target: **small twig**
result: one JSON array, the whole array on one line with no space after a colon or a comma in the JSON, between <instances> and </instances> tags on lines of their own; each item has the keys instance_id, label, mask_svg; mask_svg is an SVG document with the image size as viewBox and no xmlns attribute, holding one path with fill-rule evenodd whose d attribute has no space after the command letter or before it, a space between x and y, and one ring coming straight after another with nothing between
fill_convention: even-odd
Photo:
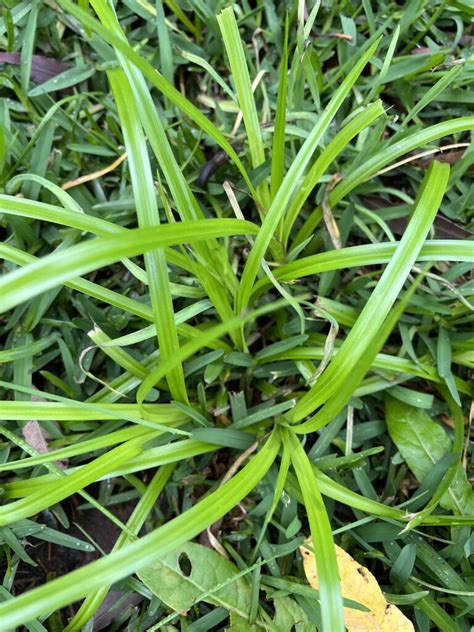
<instances>
[{"instance_id":1,"label":"small twig","mask_svg":"<svg viewBox=\"0 0 474 632\"><path fill-rule=\"evenodd\" d=\"M103 176L116 169L127 157L127 152L124 152L121 156L108 166L102 169L92 173L85 175L73 180L69 181L62 185L62 189L65 190L78 186L82 184L96 179Z\"/></svg>"},{"instance_id":2,"label":"small twig","mask_svg":"<svg viewBox=\"0 0 474 632\"><path fill-rule=\"evenodd\" d=\"M445 68L449 68L453 66L460 65L464 65L466 61L464 58L460 58L447 62L443 63L433 67L431 70L432 73L440 69Z\"/></svg>"},{"instance_id":3,"label":"small twig","mask_svg":"<svg viewBox=\"0 0 474 632\"><path fill-rule=\"evenodd\" d=\"M470 447L470 433L474 416L474 401L471 401L470 411L468 419L468 425L463 453L462 460L463 466L465 471L467 471L467 457L468 451Z\"/></svg>"},{"instance_id":4,"label":"small twig","mask_svg":"<svg viewBox=\"0 0 474 632\"><path fill-rule=\"evenodd\" d=\"M248 458L254 453L258 446L260 442L256 441L246 450L240 454L238 458L234 462L228 470L221 481L218 487L220 487L230 480L234 475L242 464Z\"/></svg>"},{"instance_id":5,"label":"small twig","mask_svg":"<svg viewBox=\"0 0 474 632\"><path fill-rule=\"evenodd\" d=\"M425 156L430 155L437 153L442 152L449 149L465 147L469 147L471 143L458 143L454 144L448 145L423 152L408 157L402 160L392 164L377 172L374 176L378 176L394 169L402 165L419 159Z\"/></svg>"},{"instance_id":6,"label":"small twig","mask_svg":"<svg viewBox=\"0 0 474 632\"><path fill-rule=\"evenodd\" d=\"M335 249L341 249L342 245L340 237L340 233L329 204L329 194L342 179L342 174L336 173L331 179L325 191L322 202L323 216L324 221L333 245Z\"/></svg>"},{"instance_id":7,"label":"small twig","mask_svg":"<svg viewBox=\"0 0 474 632\"><path fill-rule=\"evenodd\" d=\"M317 34L316 37L321 38L335 38L347 41L351 41L354 39L351 35L338 32L334 33L331 33Z\"/></svg>"}]
</instances>

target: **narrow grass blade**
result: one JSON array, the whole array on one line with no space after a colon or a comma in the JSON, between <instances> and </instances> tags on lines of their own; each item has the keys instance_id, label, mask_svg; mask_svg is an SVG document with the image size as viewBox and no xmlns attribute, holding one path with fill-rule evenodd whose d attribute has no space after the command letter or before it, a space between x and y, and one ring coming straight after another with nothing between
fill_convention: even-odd
<instances>
[{"instance_id":1,"label":"narrow grass blade","mask_svg":"<svg viewBox=\"0 0 474 632\"><path fill-rule=\"evenodd\" d=\"M133 93L132 97L151 146L168 183L180 217L184 220L201 219L204 215L177 161L140 68L135 66L119 47L114 44L119 61L129 81ZM225 249L216 242L195 245L198 259L204 263L198 268L200 281L224 322L233 316L232 308L228 298L228 291L231 296L237 283L235 274L227 258ZM112 9L101 0L94 0L92 3L103 24L112 32L116 34L122 43L126 43L126 38ZM222 274L216 278L210 271L216 268L222 268ZM242 346L243 342L236 333L235 341L237 345ZM190 105L188 101L178 93L181 100Z\"/></svg>"},{"instance_id":2,"label":"narrow grass blade","mask_svg":"<svg viewBox=\"0 0 474 632\"><path fill-rule=\"evenodd\" d=\"M255 234L258 229L254 224L242 220L222 219L209 219L158 226L154 229L138 229L116 236L95 239L49 255L24 268L5 275L0 281L0 312L4 312L18 304L64 282L108 264L118 261L124 257L134 256L158 248L219 237L246 233Z\"/></svg>"},{"instance_id":3,"label":"narrow grass blade","mask_svg":"<svg viewBox=\"0 0 474 632\"><path fill-rule=\"evenodd\" d=\"M249 74L242 42L233 8L229 7L221 12L217 18L220 27L229 61L246 130L252 167L255 169L265 162L265 155L263 141ZM265 181L257 189L261 204L266 208L269 201L269 193L268 186Z\"/></svg>"},{"instance_id":4,"label":"narrow grass blade","mask_svg":"<svg viewBox=\"0 0 474 632\"><path fill-rule=\"evenodd\" d=\"M33 0L30 5L31 9L28 18L21 50L21 87L24 92L28 94L32 64L32 55L34 50L35 44L36 33L39 4L38 0Z\"/></svg>"},{"instance_id":5,"label":"narrow grass blade","mask_svg":"<svg viewBox=\"0 0 474 632\"><path fill-rule=\"evenodd\" d=\"M332 208L359 184L368 180L381 169L401 156L426 145L445 136L468 131L474 129L474 116L453 119L448 121L442 122L422 130L414 132L402 139L392 144L390 142L383 146L377 153L348 175L329 195L329 203Z\"/></svg>"},{"instance_id":6,"label":"narrow grass blade","mask_svg":"<svg viewBox=\"0 0 474 632\"><path fill-rule=\"evenodd\" d=\"M164 487L168 481L174 469L174 464L169 464L161 467L150 482L135 508L127 523L128 530L137 536L150 513L151 513ZM64 632L71 632L82 628L90 620L105 598L110 588L110 584L101 587L98 591L89 594L75 615L70 621ZM116 551L121 549L133 540L126 532L122 532L114 544L112 551Z\"/></svg>"},{"instance_id":7,"label":"narrow grass blade","mask_svg":"<svg viewBox=\"0 0 474 632\"><path fill-rule=\"evenodd\" d=\"M151 533L103 558L50 582L21 596L0 604L0 617L6 629L15 627L27 622L44 613L73 602L107 584L111 584L129 575L150 563L165 553L196 536L214 522L224 515L249 493L265 475L279 452L280 441L274 433L260 451L243 470L217 490L188 510Z\"/></svg>"},{"instance_id":8,"label":"narrow grass blade","mask_svg":"<svg viewBox=\"0 0 474 632\"><path fill-rule=\"evenodd\" d=\"M329 195L328 200L330 208L334 208L337 204L359 185L369 180L388 164L393 163L401 156L422 147L443 137L468 131L474 129L474 117L462 117L442 122L422 130L417 130L400 140L389 141L383 144L378 151L361 165L349 173L334 189ZM311 236L319 216L318 211L310 215L303 226L292 244L293 249Z\"/></svg>"},{"instance_id":9,"label":"narrow grass blade","mask_svg":"<svg viewBox=\"0 0 474 632\"><path fill-rule=\"evenodd\" d=\"M168 83L160 73L155 69L118 35L101 24L82 10L69 0L60 0L59 4L89 28L118 50L140 70L144 76L154 85L172 102L213 138L216 142L232 159L241 173L251 192L254 196L255 191L247 172L236 152L224 136L210 120L204 115L172 85ZM102 6L106 5L102 2Z\"/></svg>"},{"instance_id":10,"label":"narrow grass blade","mask_svg":"<svg viewBox=\"0 0 474 632\"><path fill-rule=\"evenodd\" d=\"M290 451L292 464L296 474L301 491L309 522L311 534L315 548L315 556L320 585L319 589L323 632L344 632L343 602L340 587L340 581L334 544L330 524L318 484L314 476L312 467L307 455L293 432L287 430L283 435L283 441L287 443Z\"/></svg>"},{"instance_id":11,"label":"narrow grass blade","mask_svg":"<svg viewBox=\"0 0 474 632\"><path fill-rule=\"evenodd\" d=\"M375 358L378 350L382 347L406 308L410 299L425 276L423 272L416 277L415 281L405 293L400 301L392 310L380 329L377 339L366 351L362 358L353 366L350 374L333 396L329 398L319 411L310 419L297 427L297 432L305 433L310 432L323 427L338 415L348 403L352 397L358 395L356 390Z\"/></svg>"},{"instance_id":12,"label":"narrow grass blade","mask_svg":"<svg viewBox=\"0 0 474 632\"><path fill-rule=\"evenodd\" d=\"M431 87L408 113L401 123L400 130L403 130L408 124L412 120L437 96L445 90L456 78L463 70L463 66L454 66L445 74Z\"/></svg>"},{"instance_id":13,"label":"narrow grass blade","mask_svg":"<svg viewBox=\"0 0 474 632\"><path fill-rule=\"evenodd\" d=\"M303 205L326 170L352 139L379 117L384 114L384 109L380 100L370 105L356 116L342 129L322 152L302 181L285 215L284 224L284 230L282 236L282 241L286 247L291 230Z\"/></svg>"},{"instance_id":14,"label":"narrow grass blade","mask_svg":"<svg viewBox=\"0 0 474 632\"><path fill-rule=\"evenodd\" d=\"M284 178L285 160L286 117L287 105L287 85L288 63L288 44L289 18L287 13L285 20L284 44L280 72L280 78L278 86L277 102L276 107L272 148L271 177L271 183L270 188L271 198L272 202Z\"/></svg>"},{"instance_id":15,"label":"narrow grass blade","mask_svg":"<svg viewBox=\"0 0 474 632\"><path fill-rule=\"evenodd\" d=\"M369 514L383 518L396 521L400 523L400 528L410 520L410 515L405 511L396 507L391 507L380 502L367 498L332 479L326 474L322 472L314 465L312 465L313 474L317 481L320 490L323 495L336 501ZM472 525L473 521L472 517L458 516L437 515L435 516L428 516L423 520L422 524L427 525L442 525L446 526L467 525ZM303 502L303 497L298 482L290 472L286 479L285 488L291 496L296 498L299 502Z\"/></svg>"},{"instance_id":16,"label":"narrow grass blade","mask_svg":"<svg viewBox=\"0 0 474 632\"><path fill-rule=\"evenodd\" d=\"M58 502L72 495L132 458L141 451L141 445L148 440L147 435L127 441L122 445L113 449L84 466L78 471L52 483L46 489L42 489L29 495L28 497L0 507L0 526L7 525L36 514L53 504Z\"/></svg>"},{"instance_id":17,"label":"narrow grass blade","mask_svg":"<svg viewBox=\"0 0 474 632\"><path fill-rule=\"evenodd\" d=\"M53 461L59 461L67 459L71 457L87 453L121 443L142 435L152 435L155 431L149 428L142 426L132 426L95 438L82 441L76 445L70 445L64 448L55 449L40 455L9 462L0 466L0 471L12 471L34 466Z\"/></svg>"},{"instance_id":18,"label":"narrow grass blade","mask_svg":"<svg viewBox=\"0 0 474 632\"><path fill-rule=\"evenodd\" d=\"M369 300L337 355L315 385L297 404L290 414L294 421L300 420L312 412L331 397L342 385L360 359L375 341L381 327L405 281L415 261L433 221L444 194L449 176L449 165L434 162L427 173L420 189L411 221L391 260L379 281ZM298 429L300 431L308 427L303 425Z\"/></svg>"},{"instance_id":19,"label":"narrow grass blade","mask_svg":"<svg viewBox=\"0 0 474 632\"><path fill-rule=\"evenodd\" d=\"M273 311L286 304L286 300L282 299L271 304L265 305L248 313L237 316L228 322L215 325L202 332L200 337L189 341L181 347L178 355L173 359L166 362L161 362L140 385L137 394L137 402L141 405L145 400L149 392L156 384L159 380L163 378L175 362L182 362L204 347L210 342L223 336L246 322L266 313Z\"/></svg>"},{"instance_id":20,"label":"narrow grass blade","mask_svg":"<svg viewBox=\"0 0 474 632\"><path fill-rule=\"evenodd\" d=\"M160 223L152 173L141 123L130 104L135 99L129 83L122 70L110 70L108 75L117 106L126 146L136 204L139 228L151 228ZM160 352L163 359L173 357L179 348L179 344L169 283L166 257L163 249L147 251L144 256L151 302ZM188 401L182 366L178 365L166 375L173 399L184 402Z\"/></svg>"},{"instance_id":21,"label":"narrow grass blade","mask_svg":"<svg viewBox=\"0 0 474 632\"><path fill-rule=\"evenodd\" d=\"M306 167L326 130L337 111L376 49L379 42L376 42L356 64L332 98L297 155L267 213L245 266L236 300L236 311L239 312L248 305L252 289L267 248L294 192L297 187Z\"/></svg>"},{"instance_id":22,"label":"narrow grass blade","mask_svg":"<svg viewBox=\"0 0 474 632\"><path fill-rule=\"evenodd\" d=\"M273 270L273 274L276 279L283 282L290 282L309 276L319 274L323 272L347 268L388 263L392 259L400 242L383 242L376 244L367 244L360 246L354 246L332 251L324 252L309 256L281 266ZM449 261L470 262L472 258L472 243L468 241L450 240L426 240L417 257L417 262L430 261ZM258 296L272 284L268 278L264 277L254 285L253 295Z\"/></svg>"}]
</instances>

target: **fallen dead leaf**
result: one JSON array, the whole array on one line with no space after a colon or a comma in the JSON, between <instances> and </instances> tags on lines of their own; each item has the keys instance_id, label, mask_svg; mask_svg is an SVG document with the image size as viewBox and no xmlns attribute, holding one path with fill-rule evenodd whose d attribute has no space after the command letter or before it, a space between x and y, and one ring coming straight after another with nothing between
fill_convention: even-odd
<instances>
[{"instance_id":1,"label":"fallen dead leaf","mask_svg":"<svg viewBox=\"0 0 474 632\"><path fill-rule=\"evenodd\" d=\"M45 453L49 452L49 449L47 440L52 437L40 426L37 420L30 420L23 426L22 431L23 436L26 442L38 452L41 453Z\"/></svg>"},{"instance_id":2,"label":"fallen dead leaf","mask_svg":"<svg viewBox=\"0 0 474 632\"><path fill-rule=\"evenodd\" d=\"M53 77L73 67L71 63L64 63L52 58L41 55L33 55L31 59L31 78L36 84L41 84ZM0 55L0 64L4 64L21 65L21 57L20 53L14 52L15 53L1 52Z\"/></svg>"},{"instance_id":3,"label":"fallen dead leaf","mask_svg":"<svg viewBox=\"0 0 474 632\"><path fill-rule=\"evenodd\" d=\"M329 203L329 194L342 179L341 173L337 173L332 176L331 180L327 186L324 194L322 204L323 214L323 218L332 243L335 249L341 249L342 245L340 236L340 232L331 210Z\"/></svg>"},{"instance_id":4,"label":"fallen dead leaf","mask_svg":"<svg viewBox=\"0 0 474 632\"><path fill-rule=\"evenodd\" d=\"M26 442L40 454L49 453L50 449L47 441L53 437L44 429L38 421L33 419L28 421L22 428L22 433ZM67 467L68 460L63 461L56 461L52 462L58 467L63 468ZM37 395L32 395L31 400L35 402L43 402L47 400Z\"/></svg>"},{"instance_id":5,"label":"fallen dead leaf","mask_svg":"<svg viewBox=\"0 0 474 632\"><path fill-rule=\"evenodd\" d=\"M344 620L348 632L414 632L414 627L410 620L394 605L387 602L374 575L366 568L362 566L344 550L336 545L336 554L339 573L341 580L342 597L356 601L370 609L369 613L346 607L344 609ZM303 545L300 549L303 557L304 567L307 580L313 588L319 589L319 581L316 568L314 553ZM310 537L305 543L308 547L314 548Z\"/></svg>"}]
</instances>

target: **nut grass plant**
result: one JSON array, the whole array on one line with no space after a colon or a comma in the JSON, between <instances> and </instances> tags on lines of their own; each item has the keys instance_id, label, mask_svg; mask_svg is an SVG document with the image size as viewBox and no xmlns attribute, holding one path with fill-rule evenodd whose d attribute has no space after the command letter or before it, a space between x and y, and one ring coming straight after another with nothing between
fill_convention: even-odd
<instances>
[{"instance_id":1,"label":"nut grass plant","mask_svg":"<svg viewBox=\"0 0 474 632\"><path fill-rule=\"evenodd\" d=\"M139 612L128 616L131 629L157 629L168 621L203 630L230 623L230 629L288 629L299 620L278 620L278 599L286 598L310 629L345 630L334 539L374 561L394 604L399 602L420 629L465 630L474 607L470 588L473 511L467 484L463 407L472 390L466 378L472 365L468 272L473 253L472 242L435 238L438 212L460 224L470 200L467 182L473 154L470 147L456 163L403 164L384 174L380 172L411 152L421 152L437 141L466 146L474 121L466 112L466 71L443 66L444 54L405 55L404 48L432 29L442 49L444 23L451 17L462 30L464 3L453 12L443 4L429 17L427 3L408 3L406 13L375 12L368 2L341 21L347 39L330 36L338 8L314 6L306 19L302 4L228 7L194 2L189 13L172 3L150 3L58 0L56 7L26 3L4 10L1 34L10 48L18 31L24 39L19 82L7 76L17 104L3 98L1 216L6 235L0 246L5 271L0 280L0 308L5 346L0 352L3 492L0 521L5 571L0 617L5 630L26 624L32 629L88 629L112 586L145 596ZM63 507L79 496L120 530L110 553L19 595L14 582L19 565L32 562L19 535L26 522L51 512L57 524L67 524ZM220 546L241 572L225 582L247 581L252 589L244 611L206 605L210 592L200 591L187 618L169 610L149 580L152 563L225 519ZM57 45L68 30L87 74L57 78L56 89L74 86L75 94L55 100L54 88L29 85L35 46L39 46L48 16L63 25L52 40ZM429 474L418 482L409 471L411 452L384 423L394 399L407 405L414 435L422 413L446 422L447 453L439 455L424 437ZM315 543L320 591L304 592L298 546L309 531ZM197 187L198 168L207 161L203 147L223 150L232 162L210 182ZM126 159L117 170L78 185L92 160L110 163L125 151ZM24 441L21 429L31 419L51 435L47 452ZM122 497L135 504L130 517L122 522L110 509ZM198 65L200 76L185 89L182 60ZM402 91L409 107L399 121L388 105L399 105L392 86ZM454 94L457 105L449 119L437 100ZM410 219L400 240L392 236L391 220ZM327 223L328 208L343 247L334 249ZM258 36L270 38L272 56L260 59ZM242 522L228 517L243 502L247 508ZM68 622L62 608L84 599ZM226 473L208 479L212 464L222 464ZM329 38L310 39L314 25ZM320 63L337 59L324 76ZM446 493L457 501L446 510ZM406 85L416 76L422 88ZM58 543L70 544L56 529Z\"/></svg>"}]
</instances>

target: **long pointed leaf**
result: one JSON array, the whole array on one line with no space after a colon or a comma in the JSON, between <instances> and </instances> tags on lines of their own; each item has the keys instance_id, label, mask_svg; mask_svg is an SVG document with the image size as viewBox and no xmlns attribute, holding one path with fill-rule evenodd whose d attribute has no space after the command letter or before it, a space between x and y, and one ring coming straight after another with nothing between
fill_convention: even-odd
<instances>
[{"instance_id":1,"label":"long pointed leaf","mask_svg":"<svg viewBox=\"0 0 474 632\"><path fill-rule=\"evenodd\" d=\"M444 194L449 176L449 165L434 162L427 173L420 190L411 221L390 262L353 328L345 340L339 352L313 388L301 399L290 413L294 421L300 420L315 410L340 388L359 360L371 346L378 335L381 327L405 281L414 263L431 226ZM303 424L298 431L303 431L307 428Z\"/></svg>"},{"instance_id":2,"label":"long pointed leaf","mask_svg":"<svg viewBox=\"0 0 474 632\"><path fill-rule=\"evenodd\" d=\"M151 533L109 555L18 597L0 604L0 618L5 629L13 628L27 622L44 613L73 602L106 584L111 584L129 575L150 563L168 551L193 538L229 511L252 490L265 475L278 453L280 442L275 432L259 452L244 469L216 491L190 509Z\"/></svg>"},{"instance_id":3,"label":"long pointed leaf","mask_svg":"<svg viewBox=\"0 0 474 632\"><path fill-rule=\"evenodd\" d=\"M315 548L315 555L318 574L320 581L320 600L322 620L322 632L344 632L343 604L335 549L329 520L321 494L308 457L294 433L290 431L286 431L282 439L287 442L290 451L292 464L295 471L302 494L310 526L312 538Z\"/></svg>"},{"instance_id":4,"label":"long pointed leaf","mask_svg":"<svg viewBox=\"0 0 474 632\"><path fill-rule=\"evenodd\" d=\"M28 299L76 277L129 256L134 256L158 248L213 238L241 234L255 234L258 230L255 225L247 221L227 219L209 219L158 226L154 229L138 229L116 236L95 239L49 255L21 269L5 275L0 281L0 312L3 312Z\"/></svg>"},{"instance_id":5,"label":"long pointed leaf","mask_svg":"<svg viewBox=\"0 0 474 632\"><path fill-rule=\"evenodd\" d=\"M377 48L377 41L356 64L332 98L330 102L318 119L316 124L297 155L270 207L247 260L242 277L236 301L236 310L239 312L248 305L254 283L268 246L293 194L297 187L307 165L331 121L337 112L340 106Z\"/></svg>"},{"instance_id":6,"label":"long pointed leaf","mask_svg":"<svg viewBox=\"0 0 474 632\"><path fill-rule=\"evenodd\" d=\"M133 94L128 81L123 72L119 70L110 70L108 75L117 106L124 136L136 205L139 228L151 228L160 223L152 173L146 143L141 124L130 105L133 100ZM151 302L160 352L163 358L173 357L179 348L178 336L175 321L165 253L163 249L147 251L144 256ZM178 365L166 375L173 399L184 402L188 401L182 366Z\"/></svg>"}]
</instances>

